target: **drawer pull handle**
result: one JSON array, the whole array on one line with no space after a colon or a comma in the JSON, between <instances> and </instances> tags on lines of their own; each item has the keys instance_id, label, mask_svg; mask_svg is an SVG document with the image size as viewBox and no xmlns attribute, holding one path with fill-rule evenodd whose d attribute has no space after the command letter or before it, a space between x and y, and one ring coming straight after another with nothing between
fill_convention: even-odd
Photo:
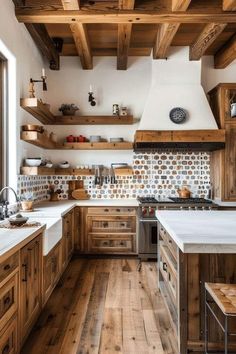
<instances>
[{"instance_id":1,"label":"drawer pull handle","mask_svg":"<svg viewBox=\"0 0 236 354\"><path fill-rule=\"evenodd\" d=\"M12 267L8 264L7 264L4 266L4 270L8 270Z\"/></svg>"},{"instance_id":2,"label":"drawer pull handle","mask_svg":"<svg viewBox=\"0 0 236 354\"><path fill-rule=\"evenodd\" d=\"M22 279L23 282L26 282L27 280L27 264L22 264L22 266L24 270L24 277Z\"/></svg>"},{"instance_id":3,"label":"drawer pull handle","mask_svg":"<svg viewBox=\"0 0 236 354\"><path fill-rule=\"evenodd\" d=\"M169 239L169 243L172 244L172 240Z\"/></svg>"},{"instance_id":4,"label":"drawer pull handle","mask_svg":"<svg viewBox=\"0 0 236 354\"><path fill-rule=\"evenodd\" d=\"M5 298L4 301L4 305L8 305L9 304L11 300L9 296Z\"/></svg>"},{"instance_id":5,"label":"drawer pull handle","mask_svg":"<svg viewBox=\"0 0 236 354\"><path fill-rule=\"evenodd\" d=\"M163 270L167 272L167 263L163 262Z\"/></svg>"},{"instance_id":6,"label":"drawer pull handle","mask_svg":"<svg viewBox=\"0 0 236 354\"><path fill-rule=\"evenodd\" d=\"M105 212L109 212L109 209L104 209Z\"/></svg>"},{"instance_id":7,"label":"drawer pull handle","mask_svg":"<svg viewBox=\"0 0 236 354\"><path fill-rule=\"evenodd\" d=\"M2 354L5 354L9 353L10 348L9 344L6 344L3 349Z\"/></svg>"},{"instance_id":8,"label":"drawer pull handle","mask_svg":"<svg viewBox=\"0 0 236 354\"><path fill-rule=\"evenodd\" d=\"M120 212L120 209L116 209L117 212Z\"/></svg>"}]
</instances>

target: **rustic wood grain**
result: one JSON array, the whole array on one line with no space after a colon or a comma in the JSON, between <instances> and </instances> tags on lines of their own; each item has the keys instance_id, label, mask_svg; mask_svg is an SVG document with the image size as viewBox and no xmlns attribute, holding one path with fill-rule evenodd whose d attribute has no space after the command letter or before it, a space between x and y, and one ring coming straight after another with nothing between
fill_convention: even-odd
<instances>
[{"instance_id":1,"label":"rustic wood grain","mask_svg":"<svg viewBox=\"0 0 236 354\"><path fill-rule=\"evenodd\" d=\"M156 262L144 262L141 272L137 271L138 260L125 258L122 259L73 259L51 296L38 321L22 350L22 354L32 353L37 354L68 354L81 353L112 354L116 353L127 354L177 354L177 346L164 306L161 296L157 289L156 281L157 277Z\"/></svg>"},{"instance_id":2,"label":"rustic wood grain","mask_svg":"<svg viewBox=\"0 0 236 354\"><path fill-rule=\"evenodd\" d=\"M206 51L213 43L218 37L226 27L226 24L211 23L206 25L195 42L190 46L190 60L198 60L203 56Z\"/></svg>"}]
</instances>

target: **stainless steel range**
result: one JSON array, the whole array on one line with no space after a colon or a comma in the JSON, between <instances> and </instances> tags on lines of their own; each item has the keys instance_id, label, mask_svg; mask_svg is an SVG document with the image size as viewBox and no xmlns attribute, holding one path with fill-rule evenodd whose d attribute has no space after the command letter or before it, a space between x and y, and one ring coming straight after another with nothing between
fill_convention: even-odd
<instances>
[{"instance_id":1,"label":"stainless steel range","mask_svg":"<svg viewBox=\"0 0 236 354\"><path fill-rule=\"evenodd\" d=\"M168 210L207 210L216 209L219 207L211 201L203 198L179 198L157 199L153 197L138 197L139 204L138 215L139 220L138 243L138 253L140 259L144 259L157 258L157 245L158 225L156 215L156 211L165 209Z\"/></svg>"}]
</instances>

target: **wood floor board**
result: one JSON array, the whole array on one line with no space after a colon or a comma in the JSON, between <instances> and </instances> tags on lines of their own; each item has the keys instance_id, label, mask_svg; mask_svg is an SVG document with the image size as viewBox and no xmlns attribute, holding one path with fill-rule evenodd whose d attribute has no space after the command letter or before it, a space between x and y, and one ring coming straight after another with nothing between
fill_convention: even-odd
<instances>
[{"instance_id":1,"label":"wood floor board","mask_svg":"<svg viewBox=\"0 0 236 354\"><path fill-rule=\"evenodd\" d=\"M177 354L177 345L160 292L157 289L157 271L156 262L143 262L141 272L137 272L138 260L130 258L113 258L85 259L75 258L70 263L57 286L48 301L22 350L21 354L132 354Z\"/></svg>"}]
</instances>

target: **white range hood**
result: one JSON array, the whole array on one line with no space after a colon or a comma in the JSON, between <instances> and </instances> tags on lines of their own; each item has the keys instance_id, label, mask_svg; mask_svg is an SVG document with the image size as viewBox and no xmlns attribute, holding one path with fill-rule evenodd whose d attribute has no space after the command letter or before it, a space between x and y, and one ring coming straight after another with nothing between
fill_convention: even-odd
<instances>
[{"instance_id":1,"label":"white range hood","mask_svg":"<svg viewBox=\"0 0 236 354\"><path fill-rule=\"evenodd\" d=\"M152 80L150 89L141 119L138 130L178 130L217 129L217 125L211 110L204 91L201 85L201 61L189 61L189 47L172 47L170 55L167 60L152 60ZM183 107L188 113L188 118L183 124L174 124L169 118L169 111L175 107Z\"/></svg>"}]
</instances>

